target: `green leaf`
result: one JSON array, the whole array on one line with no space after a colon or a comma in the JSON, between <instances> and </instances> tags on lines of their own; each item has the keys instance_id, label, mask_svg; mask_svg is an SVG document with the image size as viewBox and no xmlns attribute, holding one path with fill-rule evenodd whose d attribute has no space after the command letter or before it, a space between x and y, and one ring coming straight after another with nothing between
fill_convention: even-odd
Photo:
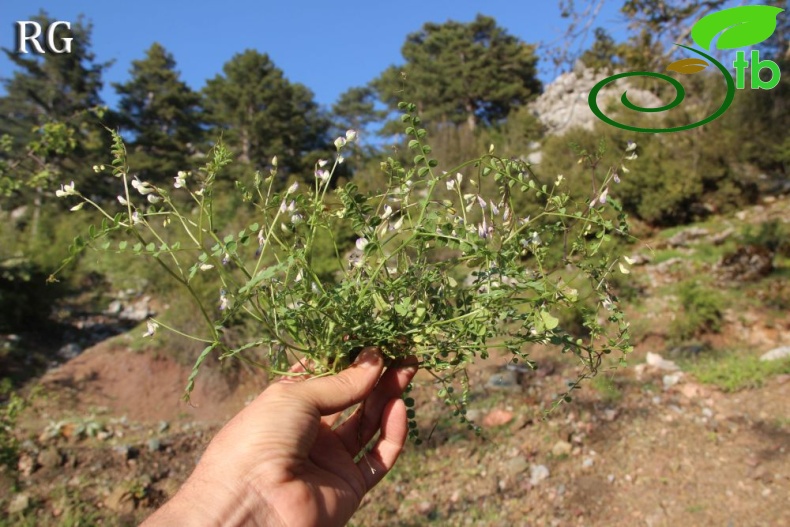
<instances>
[{"instance_id":1,"label":"green leaf","mask_svg":"<svg viewBox=\"0 0 790 527\"><path fill-rule=\"evenodd\" d=\"M695 43L709 51L713 40L720 32L721 34L715 46L719 49L731 49L755 45L769 38L775 30L777 23L776 18L783 9L777 7L762 5L749 5L726 9L709 14L697 22L692 29L691 36Z\"/></svg>"},{"instance_id":2,"label":"green leaf","mask_svg":"<svg viewBox=\"0 0 790 527\"><path fill-rule=\"evenodd\" d=\"M557 318L552 316L549 312L545 311L541 311L540 315L542 319L547 330L553 330L558 326L559 322Z\"/></svg>"},{"instance_id":3,"label":"green leaf","mask_svg":"<svg viewBox=\"0 0 790 527\"><path fill-rule=\"evenodd\" d=\"M419 141L415 140L410 140L408 144L408 148L411 149L415 149L419 148L420 144Z\"/></svg>"},{"instance_id":4,"label":"green leaf","mask_svg":"<svg viewBox=\"0 0 790 527\"><path fill-rule=\"evenodd\" d=\"M152 242L145 246L146 251L150 252L154 252L156 248L155 244Z\"/></svg>"},{"instance_id":5,"label":"green leaf","mask_svg":"<svg viewBox=\"0 0 790 527\"><path fill-rule=\"evenodd\" d=\"M128 244L128 242L126 241L122 241L120 242L119 243L119 250L123 251L124 250L125 250Z\"/></svg>"}]
</instances>

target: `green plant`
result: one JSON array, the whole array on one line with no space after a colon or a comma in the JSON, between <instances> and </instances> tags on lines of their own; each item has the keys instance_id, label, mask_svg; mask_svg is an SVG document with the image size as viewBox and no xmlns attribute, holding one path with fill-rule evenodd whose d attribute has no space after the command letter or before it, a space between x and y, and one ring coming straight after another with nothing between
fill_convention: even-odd
<instances>
[{"instance_id":1,"label":"green plant","mask_svg":"<svg viewBox=\"0 0 790 527\"><path fill-rule=\"evenodd\" d=\"M671 327L671 335L674 340L683 341L705 332L720 332L725 302L720 293L711 287L694 279L682 282L678 285L677 290L680 302L683 309L682 313L678 313Z\"/></svg>"},{"instance_id":2,"label":"green plant","mask_svg":"<svg viewBox=\"0 0 790 527\"><path fill-rule=\"evenodd\" d=\"M16 423L19 415L27 405L27 400L10 390L10 384L5 382L0 387L0 465L5 465L12 471L16 471L17 465L19 443L15 433Z\"/></svg>"},{"instance_id":3,"label":"green plant","mask_svg":"<svg viewBox=\"0 0 790 527\"><path fill-rule=\"evenodd\" d=\"M769 376L790 373L790 360L786 359L771 361L761 361L757 356L739 354L734 351L716 356L709 356L689 364L687 369L703 383L716 385L725 392L732 392L761 386Z\"/></svg>"},{"instance_id":4,"label":"green plant","mask_svg":"<svg viewBox=\"0 0 790 527\"><path fill-rule=\"evenodd\" d=\"M562 399L568 401L582 379L595 375L605 353L630 351L628 324L606 281L613 268L628 274L628 261L612 256L608 248L617 238L629 236L620 203L608 194L625 159L634 159L633 142L581 202L564 193L562 175L551 185L537 183L528 164L488 153L439 174L414 104L400 104L413 164L407 167L391 158L381 163L387 190L364 196L352 181L330 194L330 182L356 132L352 130L335 140L336 159L317 161L313 187L302 191L298 184L282 185L275 156L267 175L256 173L252 181L236 181L236 187L255 221L237 231L222 224L216 202L218 177L232 157L222 143L216 144L206 166L197 173L178 172L173 191L131 177L121 137L113 131L112 174L121 182L120 211L114 212L76 190L73 184L63 185L57 196L79 198L75 211L88 204L103 217L101 224L75 239L65 264L88 247L131 254L148 259L174 280L199 308L204 324L203 333L185 332L158 319L148 321L148 337L160 326L205 345L187 383L187 396L192 389L200 366L213 351L223 359L235 357L281 375L289 375L288 362L302 361L310 375L328 375L349 365L363 346L378 345L391 362L414 354L439 385L439 394L463 423L468 392L466 366L477 357L487 357L490 347L506 348L513 360L531 363L524 346L534 343L550 345L577 356L582 368ZM582 320L585 336L572 336L560 325L558 315L580 302L576 281L589 282ZM602 143L594 152L580 151L579 161L590 167L593 178L607 151ZM258 328L255 338L235 343L228 335L245 320ZM522 217L515 208L516 196L527 196L542 207L532 216ZM207 297L200 289L203 276L215 275L222 287ZM335 272L329 272L325 259L315 259L331 241ZM339 234L352 232L355 248L346 255ZM183 234L179 239L172 233L175 225Z\"/></svg>"}]
</instances>

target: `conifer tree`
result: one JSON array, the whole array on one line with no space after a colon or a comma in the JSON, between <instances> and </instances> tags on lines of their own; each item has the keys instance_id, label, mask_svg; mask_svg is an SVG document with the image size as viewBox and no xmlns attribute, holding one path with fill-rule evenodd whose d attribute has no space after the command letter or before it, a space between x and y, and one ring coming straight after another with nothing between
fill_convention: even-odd
<instances>
[{"instance_id":1,"label":"conifer tree","mask_svg":"<svg viewBox=\"0 0 790 527\"><path fill-rule=\"evenodd\" d=\"M239 160L255 169L261 169L267 166L273 156L277 156L281 173L285 174L310 171L320 151L329 145L328 131L329 123L314 101L312 92L303 85L290 82L268 56L253 50L248 50L235 56L223 66L223 73L209 80L203 90L204 102L209 122L222 130L223 139L238 155Z\"/></svg>"},{"instance_id":2,"label":"conifer tree","mask_svg":"<svg viewBox=\"0 0 790 527\"><path fill-rule=\"evenodd\" d=\"M479 15L469 24L450 21L442 24L426 23L420 31L410 34L402 48L405 65L387 68L372 84L382 101L394 110L403 96L417 104L419 113L428 121L464 124L473 132L478 124L494 124L506 118L510 111L525 104L541 91L541 83L537 78L535 48L510 35L490 17Z\"/></svg>"},{"instance_id":3,"label":"conifer tree","mask_svg":"<svg viewBox=\"0 0 790 527\"><path fill-rule=\"evenodd\" d=\"M144 178L161 183L179 171L188 169L189 159L199 146L202 138L200 96L181 80L174 57L160 43L154 43L146 52L146 58L132 62L129 81L114 86L119 95L119 121L123 130L131 132L134 138L129 142L130 163Z\"/></svg>"}]
</instances>

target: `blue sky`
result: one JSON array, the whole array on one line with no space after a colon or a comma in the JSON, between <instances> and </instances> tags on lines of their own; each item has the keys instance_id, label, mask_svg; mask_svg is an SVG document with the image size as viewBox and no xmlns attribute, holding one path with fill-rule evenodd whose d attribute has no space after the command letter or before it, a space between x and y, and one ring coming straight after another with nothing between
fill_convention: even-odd
<instances>
[{"instance_id":1,"label":"blue sky","mask_svg":"<svg viewBox=\"0 0 790 527\"><path fill-rule=\"evenodd\" d=\"M402 0L398 2L293 0L282 2L243 0L208 1L194 0L139 0L131 2L84 0L56 1L28 1L0 0L0 48L15 47L14 22L27 19L43 8L51 17L74 22L80 13L93 23L93 50L99 61L116 60L105 76L104 100L112 107L117 99L109 83L126 81L131 61L142 58L146 49L156 40L173 54L183 78L193 89L200 89L206 80L221 72L222 67L234 54L250 48L267 53L291 81L303 83L314 92L319 103L329 107L348 87L364 85L391 64L402 63L400 49L408 33L416 31L426 22L443 22L449 19L468 22L478 13L492 16L511 34L531 43L556 41L567 26L556 3L532 1ZM624 34L625 25L617 10L622 1L608 0L596 24L607 28L616 36ZM0 53L0 77L11 76L12 64ZM542 80L549 81L555 71L542 71Z\"/></svg>"}]
</instances>

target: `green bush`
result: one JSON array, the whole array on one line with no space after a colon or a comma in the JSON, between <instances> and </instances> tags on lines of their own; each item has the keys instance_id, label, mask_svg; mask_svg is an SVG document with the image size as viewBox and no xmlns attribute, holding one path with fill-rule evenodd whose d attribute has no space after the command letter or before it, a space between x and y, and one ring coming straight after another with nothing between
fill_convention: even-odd
<instances>
[{"instance_id":1,"label":"green bush","mask_svg":"<svg viewBox=\"0 0 790 527\"><path fill-rule=\"evenodd\" d=\"M692 279L679 284L677 290L680 302L683 309L672 323L671 334L674 340L683 341L703 333L720 331L725 303L723 297L714 289L696 280Z\"/></svg>"}]
</instances>

